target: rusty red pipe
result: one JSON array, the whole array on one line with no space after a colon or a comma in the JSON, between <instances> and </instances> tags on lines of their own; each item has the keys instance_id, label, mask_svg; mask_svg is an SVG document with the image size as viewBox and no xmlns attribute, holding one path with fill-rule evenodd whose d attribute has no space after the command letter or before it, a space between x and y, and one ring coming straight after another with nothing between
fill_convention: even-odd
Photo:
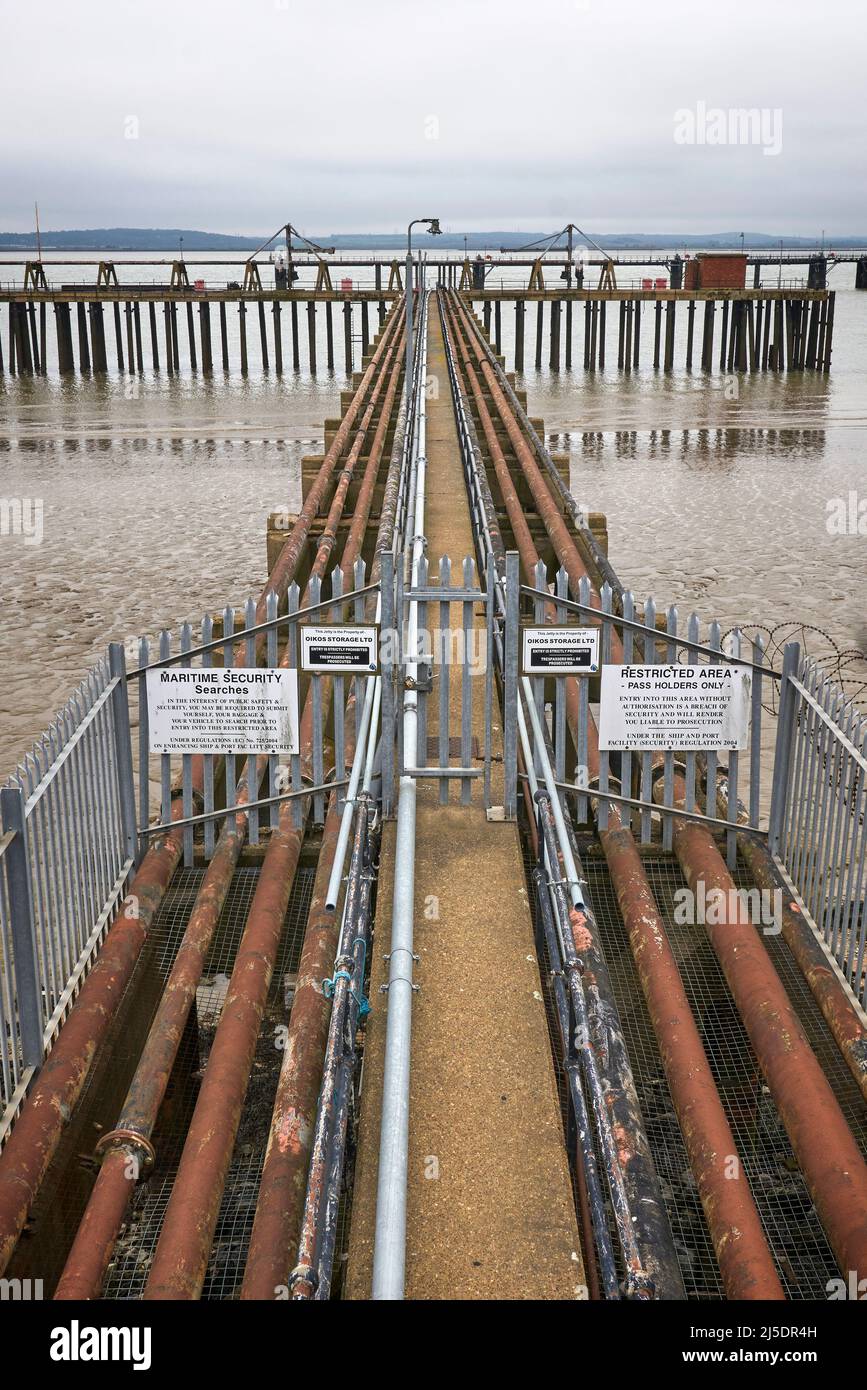
<instances>
[{"instance_id":1,"label":"rusty red pipe","mask_svg":"<svg viewBox=\"0 0 867 1390\"><path fill-rule=\"evenodd\" d=\"M381 385L380 367L400 350L404 334L402 315L395 315L392 309L386 320L379 340L317 473L257 602L255 621L258 625L266 621L268 595L273 591L281 601L294 579L306 547L312 523L319 513L328 487L361 411L363 416L338 488L339 498L333 499L317 550L318 568L314 567L311 573L325 574L351 476L370 422ZM202 755L192 755L191 764L194 787L201 788L204 779ZM262 631L255 639L255 661L262 661L268 636ZM235 660L244 665L246 658L246 642L242 634L236 647ZM172 791L181 792L180 777Z\"/></svg>"},{"instance_id":2,"label":"rusty red pipe","mask_svg":"<svg viewBox=\"0 0 867 1390\"><path fill-rule=\"evenodd\" d=\"M710 834L702 826L677 819L674 828L674 849L692 892L712 893L720 906L720 921L705 926L803 1173L813 1201L841 1269L867 1278L867 1168L837 1101L755 927L742 919L735 885ZM686 790L682 778L675 777L675 805L686 805ZM658 780L653 793L658 800L662 794Z\"/></svg>"},{"instance_id":3,"label":"rusty red pipe","mask_svg":"<svg viewBox=\"0 0 867 1390\"><path fill-rule=\"evenodd\" d=\"M146 938L149 927L183 851L183 833L171 832L150 847L129 889L130 906L114 921L95 963L27 1099L0 1158L0 1275L6 1269L67 1122L79 1097L94 1058L112 1020ZM305 501L304 508L286 542L259 601L263 615L265 594L272 589L284 594L297 568L309 530L377 365L403 317L392 313L339 429ZM193 791L201 793L203 782L201 761L193 760ZM172 803L171 819L184 817L179 798Z\"/></svg>"},{"instance_id":4,"label":"rusty red pipe","mask_svg":"<svg viewBox=\"0 0 867 1390\"><path fill-rule=\"evenodd\" d=\"M328 450L316 478L306 496L302 510L269 578L266 589L273 589L280 595L284 594L292 581L304 548L310 524L318 512L334 471L347 443L353 426L373 381L377 375L383 355L393 350L395 337L403 321L403 315L392 310L384 326L382 335Z\"/></svg>"},{"instance_id":5,"label":"rusty red pipe","mask_svg":"<svg viewBox=\"0 0 867 1390\"><path fill-rule=\"evenodd\" d=\"M83 1299L97 1296L134 1183L129 1176L140 1172L142 1155L146 1152L212 937L246 836L247 816L237 815L224 829L199 894L115 1132L102 1140L102 1151L114 1137L124 1161L105 1159L54 1298ZM325 531L318 547L312 573L324 578L337 525L343 512L349 481L370 424L381 386L381 377L374 387L329 512ZM308 751L312 741L312 700L308 695L301 727L301 746ZM376 471L384 434L382 419L375 435L365 477ZM383 360L387 371L389 361L400 361L400 337ZM238 789L237 803L240 808L250 798L246 777ZM385 409L393 398L398 373L391 371ZM356 557L351 534L344 563L351 565ZM365 523L372 496L372 485L366 492Z\"/></svg>"},{"instance_id":6,"label":"rusty red pipe","mask_svg":"<svg viewBox=\"0 0 867 1390\"><path fill-rule=\"evenodd\" d=\"M326 908L326 898L340 826L336 797L332 796L324 829L280 1075L241 1293L242 1300L271 1300L288 1288L289 1273L294 1264L305 1196L320 1083L326 1048L331 1007L320 986L332 970L339 934L338 912ZM393 504L400 475L401 450L396 446L390 462L370 579L378 580L381 549L391 546L395 515ZM381 454L398 380L397 375L391 380L372 453ZM369 479L371 496L376 474L368 469L358 500L358 509L368 517L370 502L364 495ZM354 722L348 713L355 699L353 690L347 709L347 757L354 746ZM342 565L345 575L352 571L345 556Z\"/></svg>"},{"instance_id":7,"label":"rusty red pipe","mask_svg":"<svg viewBox=\"0 0 867 1390\"><path fill-rule=\"evenodd\" d=\"M560 510L554 498L491 366L478 340L478 325L473 323L464 306L455 295L452 308L453 320L457 318L467 332L462 348L466 361L472 349L491 396L492 403L504 427L558 560L566 572L575 592L581 578L587 578L590 585L590 606L601 610L601 599ZM612 631L612 659L617 661L616 651L622 649L617 633Z\"/></svg>"},{"instance_id":8,"label":"rusty red pipe","mask_svg":"<svg viewBox=\"0 0 867 1390\"><path fill-rule=\"evenodd\" d=\"M863 1096L867 1101L867 1032L853 1003L847 995L818 938L808 923L795 900L783 889L781 930L784 938L800 968L849 1068ZM738 845L756 884L772 894L779 886L767 848L747 835L739 835Z\"/></svg>"},{"instance_id":9,"label":"rusty red pipe","mask_svg":"<svg viewBox=\"0 0 867 1390\"><path fill-rule=\"evenodd\" d=\"M283 808L279 828L268 847L223 1012L168 1207L145 1295L147 1299L196 1298L201 1291L223 1188L248 1080L274 959L300 847L290 823L291 809ZM398 351L386 357L338 484L314 564L314 572L323 578L351 480L385 380L396 382L403 364ZM377 473L387 425L381 419L365 470L365 480ZM363 527L347 541L343 564L354 563L353 546L359 546ZM366 522L373 493L372 485L363 491L362 511ZM252 951L258 962L244 975L242 956ZM283 902L275 937L273 902ZM309 699L302 724L302 735L312 714ZM291 874L287 874L287 855L295 855ZM207 1155L203 1160L200 1144L206 1143ZM243 986L236 989L236 976Z\"/></svg>"},{"instance_id":10,"label":"rusty red pipe","mask_svg":"<svg viewBox=\"0 0 867 1390\"><path fill-rule=\"evenodd\" d=\"M0 1274L5 1270L65 1127L80 1096L93 1061L109 1027L142 948L155 915L183 849L183 831L173 829L152 846L129 887L124 908L112 926L76 1002L38 1076L0 1158ZM180 805L172 808L175 820L182 812Z\"/></svg>"},{"instance_id":11,"label":"rusty red pipe","mask_svg":"<svg viewBox=\"0 0 867 1390\"><path fill-rule=\"evenodd\" d=\"M98 1152L105 1156L54 1296L58 1300L87 1300L98 1296L120 1227L136 1184L153 1157L151 1138L221 911L246 835L247 817L239 812L249 795L246 786L238 796L239 815L231 818L224 828L202 884L114 1131L101 1139Z\"/></svg>"},{"instance_id":12,"label":"rusty red pipe","mask_svg":"<svg viewBox=\"0 0 867 1390\"><path fill-rule=\"evenodd\" d=\"M322 981L331 974L339 931L338 912L326 908L326 895L341 822L336 796L332 793L327 814L277 1090L253 1228L241 1292L242 1300L273 1300L285 1290L294 1258L304 1201L320 1079L328 1032L330 1004L322 993Z\"/></svg>"},{"instance_id":13,"label":"rusty red pipe","mask_svg":"<svg viewBox=\"0 0 867 1390\"><path fill-rule=\"evenodd\" d=\"M782 883L766 843L746 832L737 836L739 850L747 864L756 886L770 894L780 891L782 900L781 931L834 1037L840 1051L863 1096L867 1101L867 1033L859 1012L840 980L821 941L806 919L797 902ZM723 781L716 789L720 816L727 819L728 813ZM749 818L744 808L738 819L743 822Z\"/></svg>"},{"instance_id":14,"label":"rusty red pipe","mask_svg":"<svg viewBox=\"0 0 867 1390\"><path fill-rule=\"evenodd\" d=\"M609 827L599 833L663 1063L670 1090L728 1299L784 1299L784 1294L746 1178L740 1166L734 1137L724 1112L668 939L631 831L621 825L618 812L609 809Z\"/></svg>"},{"instance_id":15,"label":"rusty red pipe","mask_svg":"<svg viewBox=\"0 0 867 1390\"><path fill-rule=\"evenodd\" d=\"M670 945L631 831L623 827L616 807L608 810L608 828L599 832L630 942L681 1129L728 1296L734 1299L785 1298L746 1179L730 1180L728 1161L736 1155L736 1146L709 1067ZM528 584L534 583L538 556L475 372L467 360L467 371ZM595 726L588 720L588 760L591 776L599 776L599 755ZM578 703L576 683L567 682L567 715L573 729L577 727ZM548 618L555 619L552 604Z\"/></svg>"},{"instance_id":16,"label":"rusty red pipe","mask_svg":"<svg viewBox=\"0 0 867 1390\"><path fill-rule=\"evenodd\" d=\"M272 835L243 933L222 1012L179 1165L144 1294L144 1300L195 1299L201 1294L228 1167L235 1141L285 915L300 854L305 829L292 825L290 802L282 807L278 828Z\"/></svg>"}]
</instances>

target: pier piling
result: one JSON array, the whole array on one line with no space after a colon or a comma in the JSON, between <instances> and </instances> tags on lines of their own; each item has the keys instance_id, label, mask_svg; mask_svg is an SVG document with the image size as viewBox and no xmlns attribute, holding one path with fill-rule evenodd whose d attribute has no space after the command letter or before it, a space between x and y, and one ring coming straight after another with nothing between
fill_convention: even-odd
<instances>
[{"instance_id":1,"label":"pier piling","mask_svg":"<svg viewBox=\"0 0 867 1390\"><path fill-rule=\"evenodd\" d=\"M314 376L316 372L316 331L315 304L312 300L307 302L309 370Z\"/></svg>"},{"instance_id":2,"label":"pier piling","mask_svg":"<svg viewBox=\"0 0 867 1390\"><path fill-rule=\"evenodd\" d=\"M239 304L239 327L240 339L241 371L245 376L248 372L247 336L246 329L246 305L242 300Z\"/></svg>"}]
</instances>

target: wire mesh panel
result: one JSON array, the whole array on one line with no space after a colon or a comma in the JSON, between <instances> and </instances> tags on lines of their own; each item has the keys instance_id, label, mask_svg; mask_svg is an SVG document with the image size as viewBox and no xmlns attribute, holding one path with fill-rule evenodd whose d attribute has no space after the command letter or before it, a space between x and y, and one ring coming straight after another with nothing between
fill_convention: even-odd
<instances>
[{"instance_id":1,"label":"wire mesh panel","mask_svg":"<svg viewBox=\"0 0 867 1390\"><path fill-rule=\"evenodd\" d=\"M714 1078L787 1297L797 1300L826 1299L828 1281L837 1274L834 1257L714 952L706 934L676 921L677 896L685 881L675 859L651 853L643 863L661 912ZM584 864L655 1166L688 1299L715 1300L725 1296L723 1283L632 954L607 865L603 859L590 854ZM780 937L767 937L766 946L861 1149L867 1153L867 1132L860 1092L791 953ZM547 960L542 954L542 980L564 1120L568 1120L568 1089L560 1055ZM751 880L739 864L734 877L739 887L747 888ZM529 895L532 912L536 911L533 893Z\"/></svg>"},{"instance_id":2,"label":"wire mesh panel","mask_svg":"<svg viewBox=\"0 0 867 1390\"><path fill-rule=\"evenodd\" d=\"M204 969L196 998L196 1020L181 1043L175 1067L175 1078L190 1077L192 1086L161 1131L156 1170L137 1190L107 1273L103 1297L114 1299L138 1299L143 1293L183 1148L187 1124L195 1098L196 1087L219 1024L236 955L259 876L257 868L243 868L236 871ZM240 1122L221 1203L202 1297L210 1300L236 1297L244 1270L282 1056L274 1041L278 1025L285 1025L291 1004L314 882L314 868L302 864L296 872ZM160 906L151 933L155 964L164 980L171 970L204 870L180 870Z\"/></svg>"},{"instance_id":3,"label":"wire mesh panel","mask_svg":"<svg viewBox=\"0 0 867 1390\"><path fill-rule=\"evenodd\" d=\"M793 1152L708 937L703 930L678 922L677 895L686 883L675 860L653 856L643 862L665 926L726 1114L787 1296L794 1299L826 1299L828 1282L837 1272L834 1257ZM652 1148L689 1297L718 1298L723 1290L696 1187L690 1170L653 1031L607 866L595 857L588 857L585 866ZM863 1104L856 1084L784 939L771 935L762 938L862 1152L867 1144ZM734 876L738 887L748 888L751 878L738 867Z\"/></svg>"}]
</instances>

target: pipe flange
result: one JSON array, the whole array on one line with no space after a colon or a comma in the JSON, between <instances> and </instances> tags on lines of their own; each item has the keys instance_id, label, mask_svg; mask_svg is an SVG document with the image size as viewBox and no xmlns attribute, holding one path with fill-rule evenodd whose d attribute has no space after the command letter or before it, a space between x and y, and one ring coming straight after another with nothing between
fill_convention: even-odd
<instances>
[{"instance_id":1,"label":"pipe flange","mask_svg":"<svg viewBox=\"0 0 867 1390\"><path fill-rule=\"evenodd\" d=\"M306 1284L309 1288L311 1293L315 1293L318 1286L318 1279L315 1270L311 1267L307 1265L299 1265L291 1272L288 1282L288 1287L290 1292L294 1290L298 1284Z\"/></svg>"},{"instance_id":2,"label":"pipe flange","mask_svg":"<svg viewBox=\"0 0 867 1390\"><path fill-rule=\"evenodd\" d=\"M666 774L666 768L663 762L651 768L651 786L653 787L663 780ZM687 767L684 761L674 758L671 766L671 770L683 778L687 776ZM665 753L661 754L664 758Z\"/></svg>"},{"instance_id":3,"label":"pipe flange","mask_svg":"<svg viewBox=\"0 0 867 1390\"><path fill-rule=\"evenodd\" d=\"M654 1300L656 1295L656 1283L644 1269L628 1271L622 1287L625 1299L632 1301L647 1301Z\"/></svg>"},{"instance_id":4,"label":"pipe flange","mask_svg":"<svg viewBox=\"0 0 867 1390\"><path fill-rule=\"evenodd\" d=\"M96 1146L95 1154L98 1159L104 1159L109 1151L118 1148L127 1147L135 1150L141 1161L141 1170L142 1176L154 1167L156 1158L155 1150L149 1139L134 1130L118 1128L101 1137Z\"/></svg>"},{"instance_id":5,"label":"pipe flange","mask_svg":"<svg viewBox=\"0 0 867 1390\"><path fill-rule=\"evenodd\" d=\"M592 798L594 790L601 791L601 777L598 775L588 780L586 787L576 786L570 789L570 795L574 792L582 793ZM622 795L623 791L621 779L609 773L607 790L616 795ZM604 796L598 799L604 800Z\"/></svg>"}]
</instances>

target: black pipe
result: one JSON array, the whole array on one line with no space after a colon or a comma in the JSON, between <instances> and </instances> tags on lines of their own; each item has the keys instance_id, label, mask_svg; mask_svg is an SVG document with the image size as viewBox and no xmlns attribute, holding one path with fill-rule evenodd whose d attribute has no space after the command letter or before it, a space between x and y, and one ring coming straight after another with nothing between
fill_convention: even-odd
<instances>
[{"instance_id":1,"label":"black pipe","mask_svg":"<svg viewBox=\"0 0 867 1390\"><path fill-rule=\"evenodd\" d=\"M592 1260L594 1243L606 1298L615 1299L620 1297L615 1256L608 1225L592 1136L592 1129L580 1077L580 1059L576 1048L570 1008L562 971L562 958L553 919L547 876L542 859L542 838L539 834L540 858L532 872L537 904L537 947L541 959L541 944L545 944L551 975L550 983L560 1035L562 1064L567 1077L586 1186L592 1230L585 1232L586 1249L585 1259Z\"/></svg>"}]
</instances>

